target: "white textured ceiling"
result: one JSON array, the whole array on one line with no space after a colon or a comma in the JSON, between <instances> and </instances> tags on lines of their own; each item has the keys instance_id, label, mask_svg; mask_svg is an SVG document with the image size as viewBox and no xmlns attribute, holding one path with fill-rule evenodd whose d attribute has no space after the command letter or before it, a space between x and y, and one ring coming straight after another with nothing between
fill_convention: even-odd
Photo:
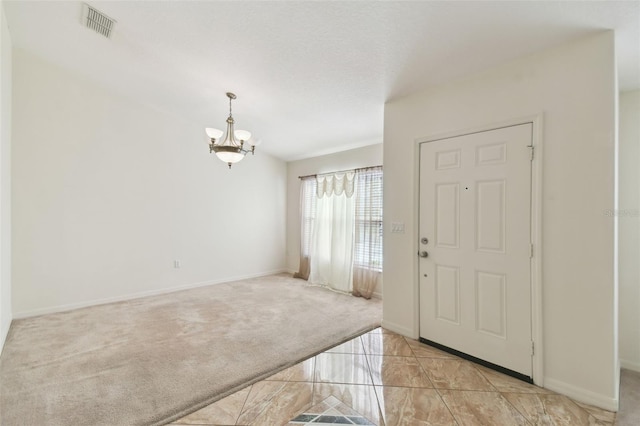
<instances>
[{"instance_id":1,"label":"white textured ceiling","mask_svg":"<svg viewBox=\"0 0 640 426\"><path fill-rule=\"evenodd\" d=\"M3 1L14 45L96 81L110 89L188 118L197 125L224 128L228 105L224 92L233 91L239 96L233 107L237 128L249 130L264 141L260 149L287 161L382 142L383 108L386 100L469 75L509 60L589 34L608 29L615 29L620 90L640 88L640 1L472 2L323 1L319 2L117 1L87 2L118 21L111 41L81 26L81 2L51 1Z\"/></svg>"}]
</instances>

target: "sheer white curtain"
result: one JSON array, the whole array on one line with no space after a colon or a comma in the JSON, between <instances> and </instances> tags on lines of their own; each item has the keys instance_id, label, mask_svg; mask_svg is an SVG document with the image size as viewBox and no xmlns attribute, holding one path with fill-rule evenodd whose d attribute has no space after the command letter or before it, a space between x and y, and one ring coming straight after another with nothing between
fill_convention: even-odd
<instances>
[{"instance_id":1,"label":"sheer white curtain","mask_svg":"<svg viewBox=\"0 0 640 426\"><path fill-rule=\"evenodd\" d=\"M300 259L298 272L294 273L294 278L300 278L308 281L310 273L310 251L315 218L316 214L317 194L317 183L315 177L304 177L301 182L300 193L300 223L301 227L300 232Z\"/></svg>"},{"instance_id":2,"label":"sheer white curtain","mask_svg":"<svg viewBox=\"0 0 640 426\"><path fill-rule=\"evenodd\" d=\"M354 242L355 210L354 187L355 173L349 173L321 176L317 177L317 189L316 214L311 242L310 255L311 259L309 281L314 284L324 285L343 292L348 292L352 291Z\"/></svg>"},{"instance_id":3,"label":"sheer white curtain","mask_svg":"<svg viewBox=\"0 0 640 426\"><path fill-rule=\"evenodd\" d=\"M356 185L355 234L353 286L352 295L370 299L382 276L382 238L383 234L382 197L382 186L383 182L382 167L376 167L358 171Z\"/></svg>"}]
</instances>

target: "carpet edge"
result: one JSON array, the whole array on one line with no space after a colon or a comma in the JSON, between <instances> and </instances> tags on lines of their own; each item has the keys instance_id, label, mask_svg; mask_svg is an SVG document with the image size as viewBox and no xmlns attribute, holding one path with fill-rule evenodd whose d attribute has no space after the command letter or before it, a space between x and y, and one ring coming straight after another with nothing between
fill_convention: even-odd
<instances>
[{"instance_id":1,"label":"carpet edge","mask_svg":"<svg viewBox=\"0 0 640 426\"><path fill-rule=\"evenodd\" d=\"M189 408L180 411L170 416L153 422L149 426L163 426L180 419L220 400L228 396L290 367L315 356L332 348L355 338L371 331L381 326L381 321L373 325L368 325L342 339L338 342L327 346L320 350L294 361L286 363L273 370L268 371L240 384L233 386L228 390L217 394Z\"/></svg>"}]
</instances>

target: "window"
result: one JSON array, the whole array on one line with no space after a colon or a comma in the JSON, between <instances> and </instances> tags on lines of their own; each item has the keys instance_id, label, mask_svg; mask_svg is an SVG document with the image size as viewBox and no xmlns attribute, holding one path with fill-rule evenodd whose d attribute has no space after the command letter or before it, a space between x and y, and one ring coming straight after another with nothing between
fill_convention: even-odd
<instances>
[{"instance_id":1,"label":"window","mask_svg":"<svg viewBox=\"0 0 640 426\"><path fill-rule=\"evenodd\" d=\"M315 284L328 286L339 291L351 292L355 296L370 298L380 281L383 264L383 173L382 166L315 176L302 177L300 203L301 238L300 243L300 266L294 277L306 279Z\"/></svg>"},{"instance_id":2,"label":"window","mask_svg":"<svg viewBox=\"0 0 640 426\"><path fill-rule=\"evenodd\" d=\"M357 171L356 196L356 204L354 262L354 266L378 271L382 271L383 251L383 173L381 167Z\"/></svg>"},{"instance_id":3,"label":"window","mask_svg":"<svg viewBox=\"0 0 640 426\"><path fill-rule=\"evenodd\" d=\"M302 180L301 203L301 257L309 257L313 230L316 214L316 209L317 197L316 193L317 187L317 182L315 178L307 179Z\"/></svg>"}]
</instances>

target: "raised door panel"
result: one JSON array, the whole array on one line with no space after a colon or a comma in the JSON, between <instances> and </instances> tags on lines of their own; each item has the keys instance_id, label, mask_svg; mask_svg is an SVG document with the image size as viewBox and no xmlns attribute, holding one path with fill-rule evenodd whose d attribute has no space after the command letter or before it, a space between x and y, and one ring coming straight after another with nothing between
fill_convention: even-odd
<instances>
[{"instance_id":1,"label":"raised door panel","mask_svg":"<svg viewBox=\"0 0 640 426\"><path fill-rule=\"evenodd\" d=\"M458 325L460 324L460 302L459 297L460 293L459 282L459 268L451 266L440 265L436 265L435 270L435 310L437 319Z\"/></svg>"},{"instance_id":2,"label":"raised door panel","mask_svg":"<svg viewBox=\"0 0 640 426\"><path fill-rule=\"evenodd\" d=\"M475 201L476 219L475 223L476 235L476 250L481 251L495 253L505 253L505 231L506 213L505 209L506 187L506 181L502 179L500 180L482 181L476 182L476 197Z\"/></svg>"},{"instance_id":3,"label":"raised door panel","mask_svg":"<svg viewBox=\"0 0 640 426\"><path fill-rule=\"evenodd\" d=\"M504 274L480 271L476 271L475 276L475 291L476 329L481 332L492 336L504 339L507 339L506 308L506 277Z\"/></svg>"},{"instance_id":4,"label":"raised door panel","mask_svg":"<svg viewBox=\"0 0 640 426\"><path fill-rule=\"evenodd\" d=\"M460 183L443 183L436 185L434 205L435 205L435 243L437 247L450 248L459 248L459 192Z\"/></svg>"}]
</instances>

